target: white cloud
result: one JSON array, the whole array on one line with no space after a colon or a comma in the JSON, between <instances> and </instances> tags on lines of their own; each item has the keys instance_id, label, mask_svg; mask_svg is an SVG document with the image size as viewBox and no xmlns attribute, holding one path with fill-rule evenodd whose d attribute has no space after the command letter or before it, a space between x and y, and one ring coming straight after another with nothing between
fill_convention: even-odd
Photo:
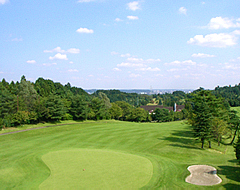
<instances>
[{"instance_id":1,"label":"white cloud","mask_svg":"<svg viewBox=\"0 0 240 190\"><path fill-rule=\"evenodd\" d=\"M51 53L56 52L63 53L66 51L64 50L63 50L59 47L57 47L51 50L44 50L44 53Z\"/></svg>"},{"instance_id":2,"label":"white cloud","mask_svg":"<svg viewBox=\"0 0 240 190\"><path fill-rule=\"evenodd\" d=\"M179 9L179 13L182 14L186 15L187 13L187 9L184 7L180 7Z\"/></svg>"},{"instance_id":3,"label":"white cloud","mask_svg":"<svg viewBox=\"0 0 240 190\"><path fill-rule=\"evenodd\" d=\"M146 62L149 63L160 62L162 60L158 59L147 59Z\"/></svg>"},{"instance_id":4,"label":"white cloud","mask_svg":"<svg viewBox=\"0 0 240 190\"><path fill-rule=\"evenodd\" d=\"M236 28L240 28L240 24L239 20L240 18L236 19L230 19L226 17L225 18L219 17L214 17L216 18L212 18L207 26L210 29L221 29Z\"/></svg>"},{"instance_id":5,"label":"white cloud","mask_svg":"<svg viewBox=\"0 0 240 190\"><path fill-rule=\"evenodd\" d=\"M136 63L122 62L121 64L117 64L118 67L146 67L146 65L141 63Z\"/></svg>"},{"instance_id":6,"label":"white cloud","mask_svg":"<svg viewBox=\"0 0 240 190\"><path fill-rule=\"evenodd\" d=\"M125 54L121 54L121 57L130 57L132 55L128 53Z\"/></svg>"},{"instance_id":7,"label":"white cloud","mask_svg":"<svg viewBox=\"0 0 240 190\"><path fill-rule=\"evenodd\" d=\"M76 54L80 53L80 50L75 48L71 48L66 51L68 53Z\"/></svg>"},{"instance_id":8,"label":"white cloud","mask_svg":"<svg viewBox=\"0 0 240 190\"><path fill-rule=\"evenodd\" d=\"M127 4L127 8L133 11L140 10L140 8L141 10L140 5L138 1L135 1L131 2Z\"/></svg>"},{"instance_id":9,"label":"white cloud","mask_svg":"<svg viewBox=\"0 0 240 190\"><path fill-rule=\"evenodd\" d=\"M231 33L234 35L240 35L240 30L236 30Z\"/></svg>"},{"instance_id":10,"label":"white cloud","mask_svg":"<svg viewBox=\"0 0 240 190\"><path fill-rule=\"evenodd\" d=\"M68 72L80 72L76 69L69 69Z\"/></svg>"},{"instance_id":11,"label":"white cloud","mask_svg":"<svg viewBox=\"0 0 240 190\"><path fill-rule=\"evenodd\" d=\"M114 51L110 53L112 54L110 55L118 55L119 53Z\"/></svg>"},{"instance_id":12,"label":"white cloud","mask_svg":"<svg viewBox=\"0 0 240 190\"><path fill-rule=\"evenodd\" d=\"M27 63L31 64L35 64L37 62L34 60L28 60Z\"/></svg>"},{"instance_id":13,"label":"white cloud","mask_svg":"<svg viewBox=\"0 0 240 190\"><path fill-rule=\"evenodd\" d=\"M141 68L137 70L144 71L153 71L153 72L157 71L161 71L162 70L157 67L155 68L148 67L146 68Z\"/></svg>"},{"instance_id":14,"label":"white cloud","mask_svg":"<svg viewBox=\"0 0 240 190\"><path fill-rule=\"evenodd\" d=\"M138 16L128 16L126 17L130 20L138 20L139 19Z\"/></svg>"},{"instance_id":15,"label":"white cloud","mask_svg":"<svg viewBox=\"0 0 240 190\"><path fill-rule=\"evenodd\" d=\"M195 62L191 60L179 61L177 60L169 63L165 63L165 65L176 65L174 66L180 65L178 66L182 65L186 65L191 66L192 65L196 65L196 62Z\"/></svg>"},{"instance_id":16,"label":"white cloud","mask_svg":"<svg viewBox=\"0 0 240 190\"><path fill-rule=\"evenodd\" d=\"M202 46L211 47L217 47L224 48L222 47L232 46L237 44L237 39L238 39L235 35L239 32L235 31L234 32L227 34L229 33L223 33L215 34L217 33L211 34L209 34L205 36L201 35L197 35L190 39L187 43L190 44Z\"/></svg>"},{"instance_id":17,"label":"white cloud","mask_svg":"<svg viewBox=\"0 0 240 190\"><path fill-rule=\"evenodd\" d=\"M63 60L68 60L67 55L65 54L57 53L56 55L52 57L50 55L49 59L52 60L56 59Z\"/></svg>"},{"instance_id":18,"label":"white cloud","mask_svg":"<svg viewBox=\"0 0 240 190\"><path fill-rule=\"evenodd\" d=\"M128 57L126 61L121 63L121 64L116 65L119 67L140 67L145 68L148 66L145 64L150 64L162 61L159 59L149 59L145 60L141 58L130 57L129 58L130 54L124 54L120 56L123 57Z\"/></svg>"},{"instance_id":19,"label":"white cloud","mask_svg":"<svg viewBox=\"0 0 240 190\"><path fill-rule=\"evenodd\" d=\"M122 19L118 18L116 18L115 21L117 22L124 21Z\"/></svg>"},{"instance_id":20,"label":"white cloud","mask_svg":"<svg viewBox=\"0 0 240 190\"><path fill-rule=\"evenodd\" d=\"M140 77L142 75L132 73L132 74L129 75L129 77L134 78Z\"/></svg>"},{"instance_id":21,"label":"white cloud","mask_svg":"<svg viewBox=\"0 0 240 190\"><path fill-rule=\"evenodd\" d=\"M196 54L192 54L192 57L198 58L196 57L202 58L215 57L217 57L215 55L211 55L202 53L197 53L199 54L194 53Z\"/></svg>"},{"instance_id":22,"label":"white cloud","mask_svg":"<svg viewBox=\"0 0 240 190\"><path fill-rule=\"evenodd\" d=\"M81 33L86 33L91 34L95 32L91 29L83 28L79 28L79 30L78 28L76 32Z\"/></svg>"},{"instance_id":23,"label":"white cloud","mask_svg":"<svg viewBox=\"0 0 240 190\"><path fill-rule=\"evenodd\" d=\"M57 63L43 63L44 67L45 66L57 65Z\"/></svg>"},{"instance_id":24,"label":"white cloud","mask_svg":"<svg viewBox=\"0 0 240 190\"><path fill-rule=\"evenodd\" d=\"M8 3L10 1L8 0L0 0L0 4L3 4L1 5Z\"/></svg>"},{"instance_id":25,"label":"white cloud","mask_svg":"<svg viewBox=\"0 0 240 190\"><path fill-rule=\"evenodd\" d=\"M223 64L223 68L221 69L235 70L239 70L240 68L240 57L236 58L238 59L233 59L229 60L229 62Z\"/></svg>"},{"instance_id":26,"label":"white cloud","mask_svg":"<svg viewBox=\"0 0 240 190\"><path fill-rule=\"evenodd\" d=\"M141 62L145 61L141 58L135 58L131 57L126 59L128 60L126 61L137 62Z\"/></svg>"},{"instance_id":27,"label":"white cloud","mask_svg":"<svg viewBox=\"0 0 240 190\"><path fill-rule=\"evenodd\" d=\"M121 69L117 68L113 68L113 71L121 71Z\"/></svg>"},{"instance_id":28,"label":"white cloud","mask_svg":"<svg viewBox=\"0 0 240 190\"><path fill-rule=\"evenodd\" d=\"M62 53L69 53L76 54L80 53L80 50L76 48L71 48L66 51L61 49L60 47L57 47L51 50L44 50L44 53L51 53L55 52Z\"/></svg>"},{"instance_id":29,"label":"white cloud","mask_svg":"<svg viewBox=\"0 0 240 190\"><path fill-rule=\"evenodd\" d=\"M175 68L173 68L166 71L171 72L179 71L179 69Z\"/></svg>"}]
</instances>

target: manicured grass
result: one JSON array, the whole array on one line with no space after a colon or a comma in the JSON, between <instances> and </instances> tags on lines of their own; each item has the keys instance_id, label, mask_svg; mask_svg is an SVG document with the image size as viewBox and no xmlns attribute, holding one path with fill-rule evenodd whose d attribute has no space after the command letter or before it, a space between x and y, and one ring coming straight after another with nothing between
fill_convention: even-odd
<instances>
[{"instance_id":1,"label":"manicured grass","mask_svg":"<svg viewBox=\"0 0 240 190\"><path fill-rule=\"evenodd\" d=\"M135 155L99 149L73 149L71 150L65 150L52 152L48 153L42 157L44 161L51 171L51 176L40 185L40 189L93 189L97 187L105 189L136 189L142 187L148 183L152 176L153 167L151 161L143 157L137 156Z\"/></svg>"},{"instance_id":2,"label":"manicured grass","mask_svg":"<svg viewBox=\"0 0 240 190\"><path fill-rule=\"evenodd\" d=\"M100 168L94 156L101 152L103 160L110 159L106 161L111 166L108 171L114 171L114 166L122 162L121 157L136 160L136 163L140 163L138 159L149 160L152 162L144 170L148 177L152 167L152 176L149 183L147 177L144 184L139 184L136 188L146 185L141 189L238 189L240 186L240 169L236 162L234 150L232 146L222 145L219 148L216 143L212 144L212 149L205 148L204 150L200 149L200 143L193 138L191 132L190 127L181 122L159 123L137 123L114 121L100 121L98 122L80 123L39 129L18 133L8 135L0 136L1 147L0 152L0 189L45 189L47 183L52 184L53 176L60 175L56 179L64 178L63 175L69 176L73 175L71 169L66 169L60 173L58 172L63 167L71 167L67 164L72 164L77 163L74 167L78 172L75 177L77 178L85 172L87 176L92 175L92 180L106 181L101 183L104 190L111 187L113 180L108 181L107 178L112 176L107 172L103 178L97 178L95 167ZM222 178L223 182L218 185L210 187L198 186L186 183L185 179L189 174L187 167L194 164L210 165L214 167L218 170L218 175ZM87 159L89 162L84 171L81 164L87 164L82 153L87 154ZM127 176L129 171L122 167L121 172ZM60 158L54 157L51 162L50 157L56 154L60 154ZM128 166L133 170L139 167L135 166ZM64 162L55 166L54 162ZM83 186L89 184L89 181L85 181ZM115 184L116 189L122 187ZM90 164L97 164L91 168ZM132 189L126 187L122 189ZM98 162L104 164L104 161ZM124 177L118 177L120 180ZM136 175L137 171L133 171Z\"/></svg>"}]
</instances>

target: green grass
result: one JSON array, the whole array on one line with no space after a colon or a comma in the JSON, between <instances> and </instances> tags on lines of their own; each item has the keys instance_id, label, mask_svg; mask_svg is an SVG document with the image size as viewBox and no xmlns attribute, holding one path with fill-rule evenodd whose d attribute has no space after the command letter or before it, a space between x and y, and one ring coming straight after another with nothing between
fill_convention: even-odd
<instances>
[{"instance_id":1,"label":"green grass","mask_svg":"<svg viewBox=\"0 0 240 190\"><path fill-rule=\"evenodd\" d=\"M240 116L240 107L231 107L231 109L237 111L237 115Z\"/></svg>"},{"instance_id":2,"label":"green grass","mask_svg":"<svg viewBox=\"0 0 240 190\"><path fill-rule=\"evenodd\" d=\"M138 156L130 154L116 152L112 151L108 151L100 149L74 149L70 150L66 150L51 152L43 156L43 160L50 169L51 171L51 176L40 185L40 189L93 189L97 187L105 189L115 189L116 187L120 189L137 189L147 184L152 176L153 167L151 161L143 157Z\"/></svg>"},{"instance_id":3,"label":"green grass","mask_svg":"<svg viewBox=\"0 0 240 190\"><path fill-rule=\"evenodd\" d=\"M88 180L80 181L82 186L78 185L78 181L63 183L62 188L72 185L84 188L90 183L89 180L96 181L100 185L99 188L106 189L111 188L113 184L116 189L135 189L128 186L120 185L125 176L128 180L135 182L140 186L133 186L136 188L143 186L142 189L238 189L240 186L240 169L236 162L234 150L232 146L222 145L219 148L216 143L212 144L212 149L205 148L204 150L200 149L200 143L192 138L190 127L181 122L157 123L137 123L114 121L101 121L97 122L86 122L40 129L7 135L0 136L1 147L0 152L0 189L47 189L45 184L56 184L58 190L57 184L52 181L53 179L58 181L72 176L76 179L83 174L87 176ZM187 169L187 167L196 164L208 164L218 169L218 175L224 180L221 184L209 187L192 185L185 182L185 178L190 174ZM143 177L143 172L146 172L145 180L142 184L132 179L137 175ZM131 164L126 166L134 171L126 170L121 164L126 165L125 159L130 159L130 164L135 159L136 165ZM147 163L142 171L137 167L142 161ZM101 165L109 168L99 172ZM115 169L120 172L118 178L114 172ZM103 159L97 162L99 153ZM106 175L99 178L97 171L101 175ZM94 186L89 189L97 188L99 186ZM118 180L115 184L114 180ZM60 155L58 158L56 154Z\"/></svg>"}]
</instances>

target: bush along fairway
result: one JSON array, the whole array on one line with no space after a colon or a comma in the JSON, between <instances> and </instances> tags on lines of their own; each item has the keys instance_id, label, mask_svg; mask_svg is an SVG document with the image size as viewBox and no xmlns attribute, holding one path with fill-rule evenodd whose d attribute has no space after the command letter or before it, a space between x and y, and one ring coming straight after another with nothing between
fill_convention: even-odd
<instances>
[{"instance_id":1,"label":"bush along fairway","mask_svg":"<svg viewBox=\"0 0 240 190\"><path fill-rule=\"evenodd\" d=\"M115 121L100 121L96 122L86 122L38 129L0 136L1 145L0 154L0 189L142 189L238 189L240 186L240 169L237 164L233 147L229 145L224 145L218 146L217 142L213 142L211 149L205 147L201 149L201 143L193 138L190 127L181 122L155 123L138 123ZM187 169L190 165L208 165L217 169L218 176L223 180L221 184L210 186L200 186L186 183L185 178L191 174Z\"/></svg>"}]
</instances>

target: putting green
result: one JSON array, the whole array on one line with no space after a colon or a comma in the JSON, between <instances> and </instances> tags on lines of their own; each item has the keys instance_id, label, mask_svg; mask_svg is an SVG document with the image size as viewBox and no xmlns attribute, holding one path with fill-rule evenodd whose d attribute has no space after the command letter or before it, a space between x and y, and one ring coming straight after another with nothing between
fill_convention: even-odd
<instances>
[{"instance_id":1,"label":"putting green","mask_svg":"<svg viewBox=\"0 0 240 190\"><path fill-rule=\"evenodd\" d=\"M43 155L42 159L45 163L50 169L51 173L49 177L38 187L41 189L137 189L144 186L148 183L152 176L153 172L153 167L151 161L146 158L140 156L129 154L105 150L97 149L72 149L70 150L66 150L51 152Z\"/></svg>"}]
</instances>

